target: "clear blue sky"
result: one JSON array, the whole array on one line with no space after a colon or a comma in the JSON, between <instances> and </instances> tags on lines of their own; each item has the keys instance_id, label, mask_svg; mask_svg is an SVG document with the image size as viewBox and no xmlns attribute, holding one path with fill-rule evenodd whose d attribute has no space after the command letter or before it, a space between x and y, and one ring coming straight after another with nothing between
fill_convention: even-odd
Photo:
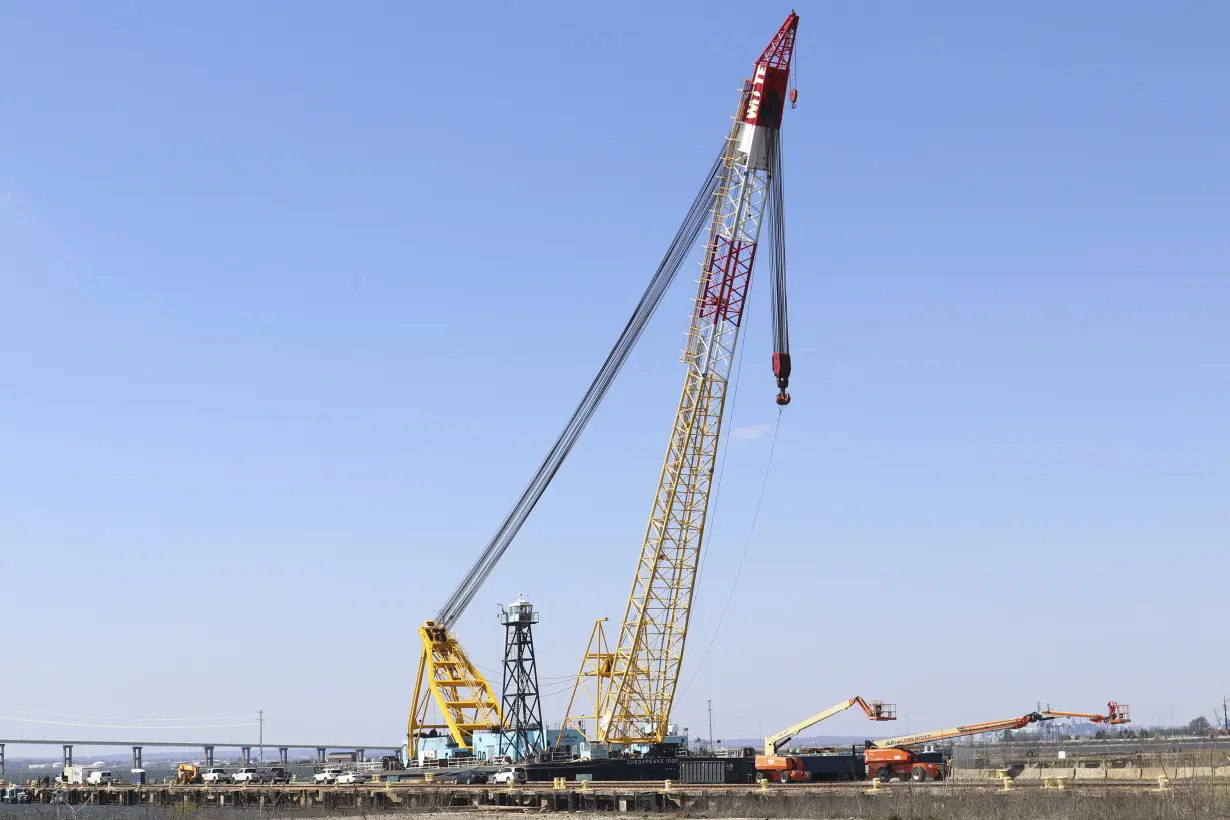
<instances>
[{"instance_id":1,"label":"clear blue sky","mask_svg":"<svg viewBox=\"0 0 1230 820\"><path fill-rule=\"evenodd\" d=\"M721 3L518 4L274 3L14 2L0 10L0 350L0 516L6 632L24 647L0 677L0 714L58 720L234 717L268 711L267 738L401 739L418 652L412 629L443 601L558 431L639 296L729 123L740 81L790 7ZM1230 101L1225 92L1230 7L1218 2L835 2L799 6L799 107L785 121L795 402L787 409L748 563L706 665L677 703L676 719L701 735L710 698L718 736L756 735L856 693L897 702L912 729L1019 714L1042 698L1058 708L1093 709L1117 697L1145 724L1206 714L1230 687L1223 633L1230 516ZM479 662L494 668L500 647L495 604L525 591L542 609L539 648L546 692L575 671L593 617L621 614L682 376L678 359L692 286L679 284L563 472L458 629ZM765 282L754 293L729 458L696 609L685 679L691 679L732 585L765 469L773 417ZM0 735L39 736L46 727L0 718ZM830 731L861 734L868 724L847 714ZM564 695L546 700L548 719L562 716Z\"/></svg>"}]
</instances>

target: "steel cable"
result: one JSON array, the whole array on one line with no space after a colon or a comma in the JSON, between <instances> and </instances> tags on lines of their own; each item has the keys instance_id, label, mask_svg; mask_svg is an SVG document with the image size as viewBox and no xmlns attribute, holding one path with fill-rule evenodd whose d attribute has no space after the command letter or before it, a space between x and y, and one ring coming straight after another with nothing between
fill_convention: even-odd
<instances>
[{"instance_id":1,"label":"steel cable","mask_svg":"<svg viewBox=\"0 0 1230 820\"><path fill-rule=\"evenodd\" d=\"M782 411L779 407L777 418L774 427L764 476L752 518L747 540L726 600L713 633L695 669L681 695L685 696L696 679L716 640L731 606L736 589L747 560L769 480L782 417Z\"/></svg>"},{"instance_id":2,"label":"steel cable","mask_svg":"<svg viewBox=\"0 0 1230 820\"><path fill-rule=\"evenodd\" d=\"M502 522L471 568L438 612L435 621L450 629L468 606L513 540L575 444L618 374L709 219L726 150L726 144L713 163L685 218L627 323L567 424Z\"/></svg>"},{"instance_id":3,"label":"steel cable","mask_svg":"<svg viewBox=\"0 0 1230 820\"><path fill-rule=\"evenodd\" d=\"M781 169L782 150L780 130L770 132L768 143L769 187L766 217L769 236L770 266L772 270L771 287L772 334L775 365L775 373L778 377L778 385L783 394L788 384L791 369L789 349L784 202L784 184Z\"/></svg>"}]
</instances>

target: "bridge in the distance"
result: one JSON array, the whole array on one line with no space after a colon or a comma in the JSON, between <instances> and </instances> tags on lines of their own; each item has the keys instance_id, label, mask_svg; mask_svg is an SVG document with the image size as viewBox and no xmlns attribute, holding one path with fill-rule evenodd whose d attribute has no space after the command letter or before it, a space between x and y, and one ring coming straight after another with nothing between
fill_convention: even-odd
<instances>
[{"instance_id":1,"label":"bridge in the distance","mask_svg":"<svg viewBox=\"0 0 1230 820\"><path fill-rule=\"evenodd\" d=\"M223 748L240 749L244 766L251 764L251 749L278 749L280 763L287 764L290 749L315 749L318 763L326 762L329 751L353 751L358 759L362 759L367 751L398 752L403 748L399 745L316 743L298 743L294 744L151 740L147 741L125 740L89 740L23 739L0 739L0 775L4 774L6 745L61 746L63 753L63 767L73 766L73 747L78 746L89 747L106 746L131 747L133 756L133 769L142 769L142 754L144 748L198 748L203 749L206 766L214 765L214 750Z\"/></svg>"}]
</instances>

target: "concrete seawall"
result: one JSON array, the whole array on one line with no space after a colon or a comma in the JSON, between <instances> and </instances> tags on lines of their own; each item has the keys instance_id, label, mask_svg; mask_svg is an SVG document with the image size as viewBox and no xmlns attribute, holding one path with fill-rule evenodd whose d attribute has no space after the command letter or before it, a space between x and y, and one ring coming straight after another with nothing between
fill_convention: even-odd
<instances>
[{"instance_id":1,"label":"concrete seawall","mask_svg":"<svg viewBox=\"0 0 1230 820\"><path fill-rule=\"evenodd\" d=\"M1009 775L1018 780L1042 780L1049 777L1065 777L1072 781L1119 780L1152 781L1160 777L1167 777L1174 781L1199 780L1213 779L1230 781L1230 765L1217 766L1173 765L1123 765L1111 760L1111 765L1090 766L1087 761L1079 766L1058 767L1040 764L1008 767ZM972 769L960 768L953 771L952 778L956 780L995 780L999 777L997 769Z\"/></svg>"}]
</instances>

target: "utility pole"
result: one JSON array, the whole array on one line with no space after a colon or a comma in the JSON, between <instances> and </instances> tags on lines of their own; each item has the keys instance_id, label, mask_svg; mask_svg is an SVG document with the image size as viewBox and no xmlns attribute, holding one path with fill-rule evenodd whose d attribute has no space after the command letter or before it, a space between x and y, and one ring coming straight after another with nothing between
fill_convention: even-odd
<instances>
[{"instance_id":1,"label":"utility pole","mask_svg":"<svg viewBox=\"0 0 1230 820\"><path fill-rule=\"evenodd\" d=\"M259 732L258 750L259 760L263 764L263 727L264 721L263 714L263 710L260 710L258 714Z\"/></svg>"},{"instance_id":2,"label":"utility pole","mask_svg":"<svg viewBox=\"0 0 1230 820\"><path fill-rule=\"evenodd\" d=\"M711 748L715 745L714 740L712 716L713 712L711 699L707 700L708 706L708 741Z\"/></svg>"}]
</instances>

